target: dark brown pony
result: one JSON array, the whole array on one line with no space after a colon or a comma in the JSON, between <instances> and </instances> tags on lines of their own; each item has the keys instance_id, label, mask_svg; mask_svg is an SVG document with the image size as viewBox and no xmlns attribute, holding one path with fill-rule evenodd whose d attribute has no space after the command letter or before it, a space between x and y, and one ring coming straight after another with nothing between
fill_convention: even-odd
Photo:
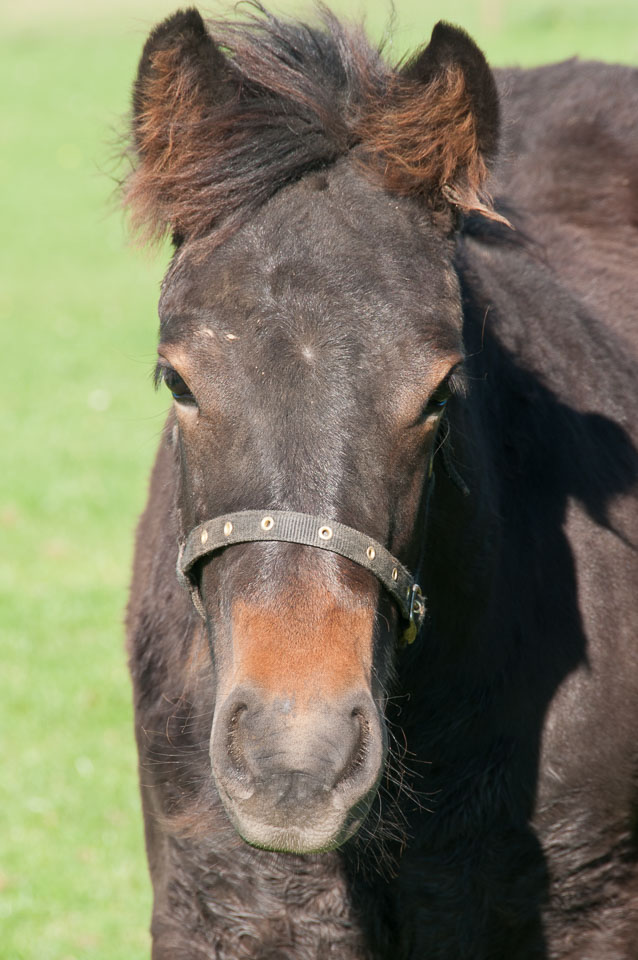
<instances>
[{"instance_id":1,"label":"dark brown pony","mask_svg":"<svg viewBox=\"0 0 638 960\"><path fill-rule=\"evenodd\" d=\"M636 364L638 185L638 72L573 61L535 71L493 73L464 32L438 23L428 46L395 70L357 33L325 14L319 27L283 22L258 9L242 23L204 23L196 10L177 13L151 33L142 56L133 97L132 170L125 189L134 224L149 238L171 233L176 249L162 288L158 379L174 396L139 530L128 622L147 845L154 895L153 960L550 960L634 960L638 955L638 654L636 610ZM306 534L278 534L287 522Z\"/></svg>"}]
</instances>

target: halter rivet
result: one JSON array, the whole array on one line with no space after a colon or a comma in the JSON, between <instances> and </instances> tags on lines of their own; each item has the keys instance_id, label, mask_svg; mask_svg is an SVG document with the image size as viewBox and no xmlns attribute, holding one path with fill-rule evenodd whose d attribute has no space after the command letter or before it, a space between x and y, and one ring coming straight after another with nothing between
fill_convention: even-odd
<instances>
[{"instance_id":1,"label":"halter rivet","mask_svg":"<svg viewBox=\"0 0 638 960\"><path fill-rule=\"evenodd\" d=\"M201 543L204 544L207 542L208 538L208 532L205 528L201 533L200 538Z\"/></svg>"},{"instance_id":2,"label":"halter rivet","mask_svg":"<svg viewBox=\"0 0 638 960\"><path fill-rule=\"evenodd\" d=\"M274 525L274 521L272 517L267 516L262 519L261 524L262 529L266 531L271 529Z\"/></svg>"},{"instance_id":3,"label":"halter rivet","mask_svg":"<svg viewBox=\"0 0 638 960\"><path fill-rule=\"evenodd\" d=\"M393 568L391 576L393 581L397 581L398 577L398 568L394 567L396 568Z\"/></svg>"},{"instance_id":4,"label":"halter rivet","mask_svg":"<svg viewBox=\"0 0 638 960\"><path fill-rule=\"evenodd\" d=\"M322 526L319 530L318 534L321 539L327 540L331 539L333 535L333 531L331 527L327 526Z\"/></svg>"},{"instance_id":5,"label":"halter rivet","mask_svg":"<svg viewBox=\"0 0 638 960\"><path fill-rule=\"evenodd\" d=\"M376 552L374 548L375 547L369 546L366 551L366 555L370 561L374 560L376 553Z\"/></svg>"},{"instance_id":6,"label":"halter rivet","mask_svg":"<svg viewBox=\"0 0 638 960\"><path fill-rule=\"evenodd\" d=\"M232 522L228 521L224 524L223 531L225 536L229 536L232 532L233 528L233 526Z\"/></svg>"}]
</instances>

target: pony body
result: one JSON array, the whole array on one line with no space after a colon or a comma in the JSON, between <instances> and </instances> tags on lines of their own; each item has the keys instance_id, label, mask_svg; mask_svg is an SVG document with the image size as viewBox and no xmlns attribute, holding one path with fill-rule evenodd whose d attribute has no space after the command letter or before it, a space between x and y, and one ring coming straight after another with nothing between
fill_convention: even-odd
<instances>
[{"instance_id":1,"label":"pony body","mask_svg":"<svg viewBox=\"0 0 638 960\"><path fill-rule=\"evenodd\" d=\"M397 71L330 17L319 29L262 18L208 28L193 10L158 26L145 47L134 92L133 144L136 160L126 191L136 225L150 235L172 234L176 249L161 292L158 378L175 396L152 477L149 503L140 523L128 622L147 847L154 890L153 957L507 960L634 957L638 951L636 908L636 729L638 668L635 639L636 448L635 329L638 295L631 258L635 235L638 78L634 70L576 63L493 75L473 42L457 29L438 24L427 47ZM174 576L179 546L193 526L228 511L260 509L304 511L350 525L385 545L420 577L427 602L427 620L417 643L400 651L398 611L372 576L340 557L290 543L238 544L202 561L197 575L206 618L200 618Z\"/></svg>"}]
</instances>

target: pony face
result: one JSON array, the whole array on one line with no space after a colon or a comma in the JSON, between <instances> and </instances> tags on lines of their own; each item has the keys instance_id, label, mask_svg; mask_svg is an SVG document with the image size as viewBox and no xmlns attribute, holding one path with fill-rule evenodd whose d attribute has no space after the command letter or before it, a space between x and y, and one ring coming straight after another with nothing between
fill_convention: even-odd
<instances>
[{"instance_id":1,"label":"pony face","mask_svg":"<svg viewBox=\"0 0 638 960\"><path fill-rule=\"evenodd\" d=\"M183 534L213 516L248 509L300 511L344 523L371 536L416 569L425 522L423 492L451 372L461 361L460 308L456 281L433 230L415 222L408 204L395 203L345 165L282 191L237 235L202 261L185 246L167 275L160 305L162 323L158 375L174 393L180 490L178 505ZM401 622L394 605L373 576L342 557L293 543L238 544L200 562L197 572L215 664L216 708L211 739L212 770L230 815L244 837L259 845L301 851L324 848L340 841L362 817L381 772L385 747L381 708ZM431 303L419 303L419 284L432 291Z\"/></svg>"},{"instance_id":2,"label":"pony face","mask_svg":"<svg viewBox=\"0 0 638 960\"><path fill-rule=\"evenodd\" d=\"M161 333L157 374L174 396L173 442L178 480L177 510L182 537L213 516L254 509L304 512L352 527L383 545L415 571L422 561L428 479L439 424L463 356L460 295L453 266L455 207L486 209L478 196L496 120L493 84L483 57L463 33L438 27L428 50L400 75L381 72L379 61L359 62L354 41L349 50L359 76L347 108L347 70L323 33L286 38L273 29L228 58L192 11L171 19L151 36L143 56L135 94L135 133L139 162L128 188L135 216L152 232L172 231L177 248L160 299ZM228 815L242 838L259 847L301 853L331 849L350 837L365 817L383 769L386 746L383 711L401 625L395 605L371 574L344 557L297 544L272 542L235 545L201 560L195 570L214 668L214 714L210 739L211 772ZM317 48L325 75L306 82L293 69L292 42L311 75ZM419 149L423 108L430 122L430 139Z\"/></svg>"}]
</instances>

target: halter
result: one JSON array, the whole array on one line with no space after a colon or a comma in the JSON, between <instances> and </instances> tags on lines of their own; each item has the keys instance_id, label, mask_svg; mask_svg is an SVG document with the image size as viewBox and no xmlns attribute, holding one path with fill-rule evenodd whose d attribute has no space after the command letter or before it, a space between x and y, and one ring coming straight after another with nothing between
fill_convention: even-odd
<instances>
[{"instance_id":1,"label":"halter","mask_svg":"<svg viewBox=\"0 0 638 960\"><path fill-rule=\"evenodd\" d=\"M206 616L193 568L199 560L227 547L240 543L271 541L295 543L330 551L351 560L370 572L378 579L395 601L406 624L401 641L402 645L412 644L422 625L426 610L422 591L415 577L379 542L346 525L308 514L289 511L267 511L249 510L226 514L206 521L193 529L180 547L177 565L178 578L190 591L194 606L202 617Z\"/></svg>"},{"instance_id":2,"label":"halter","mask_svg":"<svg viewBox=\"0 0 638 960\"><path fill-rule=\"evenodd\" d=\"M291 511L268 511L248 510L230 513L208 520L194 528L180 546L177 564L177 578L189 589L194 606L205 621L206 615L194 571L195 564L201 559L227 547L241 543L269 541L295 543L333 552L350 560L372 573L395 601L406 625L399 641L401 646L413 644L424 622L426 611L425 599L417 579L420 575L425 557L425 530L416 577L379 542L351 527L317 516ZM463 496L469 496L469 489L452 464L449 442L443 449L444 468ZM425 498L425 522L426 528L432 494L435 485L434 450L430 457Z\"/></svg>"}]
</instances>

